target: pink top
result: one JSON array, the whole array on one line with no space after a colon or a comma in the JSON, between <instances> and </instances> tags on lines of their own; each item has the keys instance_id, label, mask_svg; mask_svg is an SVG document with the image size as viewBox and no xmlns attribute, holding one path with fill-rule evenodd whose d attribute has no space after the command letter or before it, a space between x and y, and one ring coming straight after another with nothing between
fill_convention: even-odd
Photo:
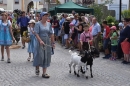
<instances>
[{"instance_id":1,"label":"pink top","mask_svg":"<svg viewBox=\"0 0 130 86\"><path fill-rule=\"evenodd\" d=\"M93 39L93 37L91 33L89 32L85 33L87 32L83 32L80 36L80 41L84 42L88 42L88 41Z\"/></svg>"}]
</instances>

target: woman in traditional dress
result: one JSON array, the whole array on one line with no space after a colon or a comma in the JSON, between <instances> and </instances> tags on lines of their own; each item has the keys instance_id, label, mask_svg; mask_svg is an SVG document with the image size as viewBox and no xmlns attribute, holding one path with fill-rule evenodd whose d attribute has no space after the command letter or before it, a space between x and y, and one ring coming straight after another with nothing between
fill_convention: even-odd
<instances>
[{"instance_id":1,"label":"woman in traditional dress","mask_svg":"<svg viewBox=\"0 0 130 86\"><path fill-rule=\"evenodd\" d=\"M13 36L12 30L12 26L10 21L8 19L8 14L6 13L2 13L2 20L0 20L0 40L1 50L1 54L2 56L1 61L4 61L4 49L6 49L8 60L7 58L7 63L11 63L10 58L10 51L9 46L12 45L12 40L15 40Z\"/></svg>"},{"instance_id":2,"label":"woman in traditional dress","mask_svg":"<svg viewBox=\"0 0 130 86\"><path fill-rule=\"evenodd\" d=\"M39 67L42 67L43 68L43 72L42 77L45 78L49 78L50 76L46 73L47 67L51 66L50 65L51 59L51 51L53 46L54 48L54 36L51 24L48 22L47 21L48 17L48 13L46 12L42 12L40 16L41 16L41 21L37 22L35 25L34 29L37 40L38 40L36 48L34 52L35 56L34 54L34 60L33 64L36 68L36 75L39 75Z\"/></svg>"}]
</instances>

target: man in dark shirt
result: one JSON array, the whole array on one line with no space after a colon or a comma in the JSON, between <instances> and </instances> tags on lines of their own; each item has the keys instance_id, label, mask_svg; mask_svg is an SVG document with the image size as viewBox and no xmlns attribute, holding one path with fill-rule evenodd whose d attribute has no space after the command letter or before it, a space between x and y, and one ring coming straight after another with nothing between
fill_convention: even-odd
<instances>
[{"instance_id":1,"label":"man in dark shirt","mask_svg":"<svg viewBox=\"0 0 130 86\"><path fill-rule=\"evenodd\" d=\"M17 21L18 28L19 26L21 28L20 33L21 33L21 37L23 37L23 32L26 31L27 31L28 21L29 23L30 19L28 19L24 11L23 10L22 15ZM22 41L22 45L23 45L22 49L26 48L25 47L25 43L26 42Z\"/></svg>"}]
</instances>

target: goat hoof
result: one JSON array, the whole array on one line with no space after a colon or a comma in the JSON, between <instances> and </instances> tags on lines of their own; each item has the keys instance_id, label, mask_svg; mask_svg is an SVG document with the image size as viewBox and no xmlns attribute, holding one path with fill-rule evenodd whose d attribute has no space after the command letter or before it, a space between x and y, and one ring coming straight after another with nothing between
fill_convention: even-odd
<instances>
[{"instance_id":1,"label":"goat hoof","mask_svg":"<svg viewBox=\"0 0 130 86\"><path fill-rule=\"evenodd\" d=\"M88 79L88 76L86 76L86 79Z\"/></svg>"},{"instance_id":2,"label":"goat hoof","mask_svg":"<svg viewBox=\"0 0 130 86\"><path fill-rule=\"evenodd\" d=\"M71 71L68 72L71 73Z\"/></svg>"},{"instance_id":3,"label":"goat hoof","mask_svg":"<svg viewBox=\"0 0 130 86\"><path fill-rule=\"evenodd\" d=\"M93 75L91 75L91 78L93 78Z\"/></svg>"},{"instance_id":4,"label":"goat hoof","mask_svg":"<svg viewBox=\"0 0 130 86\"><path fill-rule=\"evenodd\" d=\"M74 71L75 76L76 75L76 71Z\"/></svg>"},{"instance_id":5,"label":"goat hoof","mask_svg":"<svg viewBox=\"0 0 130 86\"><path fill-rule=\"evenodd\" d=\"M78 77L80 77L78 73L77 76Z\"/></svg>"}]
</instances>

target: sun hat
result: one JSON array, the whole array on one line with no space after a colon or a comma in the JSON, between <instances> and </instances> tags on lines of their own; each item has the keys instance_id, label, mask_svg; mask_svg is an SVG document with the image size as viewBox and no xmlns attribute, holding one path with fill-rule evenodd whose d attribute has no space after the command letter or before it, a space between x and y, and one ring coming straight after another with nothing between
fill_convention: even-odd
<instances>
[{"instance_id":1,"label":"sun hat","mask_svg":"<svg viewBox=\"0 0 130 86\"><path fill-rule=\"evenodd\" d=\"M34 23L35 25L35 20L31 20L28 22L29 24Z\"/></svg>"},{"instance_id":2,"label":"sun hat","mask_svg":"<svg viewBox=\"0 0 130 86\"><path fill-rule=\"evenodd\" d=\"M119 27L123 27L124 26L123 23L120 22L118 25Z\"/></svg>"},{"instance_id":3,"label":"sun hat","mask_svg":"<svg viewBox=\"0 0 130 86\"><path fill-rule=\"evenodd\" d=\"M70 20L70 17L67 17L66 20Z\"/></svg>"},{"instance_id":4,"label":"sun hat","mask_svg":"<svg viewBox=\"0 0 130 86\"><path fill-rule=\"evenodd\" d=\"M75 16L71 16L69 17L73 19L74 17Z\"/></svg>"},{"instance_id":5,"label":"sun hat","mask_svg":"<svg viewBox=\"0 0 130 86\"><path fill-rule=\"evenodd\" d=\"M116 30L116 26L113 26L109 29L113 30Z\"/></svg>"}]
</instances>

